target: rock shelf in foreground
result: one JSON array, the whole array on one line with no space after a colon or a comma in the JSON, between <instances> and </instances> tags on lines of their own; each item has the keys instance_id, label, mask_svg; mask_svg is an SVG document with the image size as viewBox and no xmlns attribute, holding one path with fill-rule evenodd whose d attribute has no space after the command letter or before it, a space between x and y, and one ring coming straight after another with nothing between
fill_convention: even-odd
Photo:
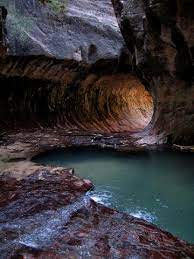
<instances>
[{"instance_id":1,"label":"rock shelf in foreground","mask_svg":"<svg viewBox=\"0 0 194 259\"><path fill-rule=\"evenodd\" d=\"M59 140L55 131L55 139L49 131L44 133L41 138L41 132L14 134L14 138L10 136L1 139L0 154L1 163L0 168L0 230L1 234L0 241L0 258L119 258L194 258L194 246L187 243L160 229L154 225L142 220L117 211L99 204L90 199L90 197L85 193L93 187L92 183L88 180L81 179L73 174L73 169L68 169L40 166L29 161L30 158L39 152L57 147L63 140L63 147L70 145L71 135L65 137ZM97 136L87 136L81 135L77 137L80 144L88 143ZM72 140L76 142L76 136L72 136ZM72 145L77 144L72 141ZM111 139L109 135L109 143Z\"/></svg>"}]
</instances>

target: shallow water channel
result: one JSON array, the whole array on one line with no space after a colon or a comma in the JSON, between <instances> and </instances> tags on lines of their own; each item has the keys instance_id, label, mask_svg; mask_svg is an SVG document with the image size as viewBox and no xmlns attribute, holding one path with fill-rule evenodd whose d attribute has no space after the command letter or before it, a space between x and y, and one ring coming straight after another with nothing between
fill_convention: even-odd
<instances>
[{"instance_id":1,"label":"shallow water channel","mask_svg":"<svg viewBox=\"0 0 194 259\"><path fill-rule=\"evenodd\" d=\"M63 151L55 151L41 155L35 158L36 162L47 165L62 166L75 169L76 174L84 178L90 179L95 184L95 190L90 193L91 197L96 201L125 212L136 217L142 218L157 225L163 229L169 231L175 235L190 242L194 243L194 154L190 153L168 152L154 152L143 154L135 154L137 155L119 153L111 151L83 149L70 149Z\"/></svg>"}]
</instances>

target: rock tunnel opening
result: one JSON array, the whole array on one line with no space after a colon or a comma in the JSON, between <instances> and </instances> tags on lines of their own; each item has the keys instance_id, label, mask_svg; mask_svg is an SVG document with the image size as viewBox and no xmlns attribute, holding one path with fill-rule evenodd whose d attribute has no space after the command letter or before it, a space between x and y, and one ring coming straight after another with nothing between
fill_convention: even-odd
<instances>
[{"instance_id":1,"label":"rock tunnel opening","mask_svg":"<svg viewBox=\"0 0 194 259\"><path fill-rule=\"evenodd\" d=\"M123 74L119 74L98 76L94 74L90 74L80 81L78 85L67 86L62 83L58 84L50 84L46 82L32 81L25 79L7 79L1 82L4 86L1 103L0 121L6 122L13 119L25 126L29 126L33 123L47 127L49 126L58 125L68 129L79 129L91 132L112 133L116 132L120 133L125 132L131 133L143 131L152 119L154 108L152 95L147 91L142 83L134 76Z\"/></svg>"},{"instance_id":2,"label":"rock tunnel opening","mask_svg":"<svg viewBox=\"0 0 194 259\"><path fill-rule=\"evenodd\" d=\"M123 74L117 75L106 75L96 80L93 75L88 77L82 82L81 86L73 97L69 99L69 103L68 107L71 106L70 111L69 121L73 120L73 124L78 125L82 128L88 130L93 130L107 132L138 132L144 130L152 119L154 108L152 95L147 91L142 83L134 76Z\"/></svg>"}]
</instances>

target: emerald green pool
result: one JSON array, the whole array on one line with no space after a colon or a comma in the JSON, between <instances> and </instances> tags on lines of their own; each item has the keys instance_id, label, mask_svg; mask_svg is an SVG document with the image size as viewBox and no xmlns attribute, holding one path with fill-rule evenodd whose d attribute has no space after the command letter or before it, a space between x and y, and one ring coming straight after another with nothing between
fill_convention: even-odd
<instances>
[{"instance_id":1,"label":"emerald green pool","mask_svg":"<svg viewBox=\"0 0 194 259\"><path fill-rule=\"evenodd\" d=\"M79 150L71 149L64 151L56 151L45 154L35 158L35 161L42 164L60 166L64 166L70 168L74 168L78 176L92 180L95 186L95 190L90 193L91 197L96 201L125 212L136 217L142 218L157 225L163 229L169 231L175 235L190 242L194 243L194 154L190 153L166 152L158 152L134 155L117 153L116 152L100 150Z\"/></svg>"}]
</instances>

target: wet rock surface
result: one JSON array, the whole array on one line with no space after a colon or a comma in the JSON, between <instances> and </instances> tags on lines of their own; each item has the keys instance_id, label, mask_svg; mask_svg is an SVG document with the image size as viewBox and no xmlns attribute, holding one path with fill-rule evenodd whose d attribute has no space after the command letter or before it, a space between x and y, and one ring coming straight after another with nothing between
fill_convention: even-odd
<instances>
[{"instance_id":1,"label":"wet rock surface","mask_svg":"<svg viewBox=\"0 0 194 259\"><path fill-rule=\"evenodd\" d=\"M15 162L17 163L23 160L30 160L34 156L40 153L51 150L56 149L72 147L89 147L110 148L119 151L131 152L142 151L158 148L154 143L150 141L149 147L144 143L139 144L139 140L137 137L135 143L133 138L126 138L127 134L104 134L94 133L89 134L85 132L75 131L70 131L63 129L55 129L49 128L40 130L39 128L31 130L20 130L8 133L2 133L1 139L0 152L0 160L6 164L9 162L10 164Z\"/></svg>"},{"instance_id":2,"label":"wet rock surface","mask_svg":"<svg viewBox=\"0 0 194 259\"><path fill-rule=\"evenodd\" d=\"M1 137L0 154L0 229L1 236L0 245L1 258L128 258L137 256L143 258L194 258L194 247L189 244L174 237L169 233L161 230L155 226L144 221L106 207L95 202L85 193L94 187L89 180L81 179L74 175L73 169L68 169L42 166L29 161L35 155L48 150L73 146L97 146L107 148L114 148L118 150L130 150L131 146L130 142L126 143L125 137L108 135L105 137L98 134L86 135L74 132L67 132L50 129L35 131L8 133Z\"/></svg>"},{"instance_id":3,"label":"wet rock surface","mask_svg":"<svg viewBox=\"0 0 194 259\"><path fill-rule=\"evenodd\" d=\"M1 258L7 258L20 247L27 242L27 247L35 247L34 243L40 244L41 240L44 244L46 238L49 243L49 238L53 238L54 234L59 231L59 223L60 219L65 223L71 210L75 210L76 206L75 201L84 193L92 187L91 181L86 180L82 180L77 177L72 175L71 170L59 168L52 168L42 167L37 167L32 174L19 180L10 176L8 172L0 177L0 183L1 187L0 196L0 205L1 209L0 216L0 229L1 234L0 243ZM70 206L70 209L66 208L66 211L57 211L66 206ZM57 217L57 213L61 214L59 219Z\"/></svg>"},{"instance_id":4,"label":"wet rock surface","mask_svg":"<svg viewBox=\"0 0 194 259\"><path fill-rule=\"evenodd\" d=\"M37 169L30 175L17 179L7 173L0 176L0 182L1 186L0 193L0 230L1 232L0 245L1 258L111 258L127 258L131 257L152 258L194 258L194 247L174 237L170 234L159 229L155 226L146 222L108 208L94 202L90 198L83 194L93 186L89 181L80 179L65 169L43 167Z\"/></svg>"}]
</instances>

